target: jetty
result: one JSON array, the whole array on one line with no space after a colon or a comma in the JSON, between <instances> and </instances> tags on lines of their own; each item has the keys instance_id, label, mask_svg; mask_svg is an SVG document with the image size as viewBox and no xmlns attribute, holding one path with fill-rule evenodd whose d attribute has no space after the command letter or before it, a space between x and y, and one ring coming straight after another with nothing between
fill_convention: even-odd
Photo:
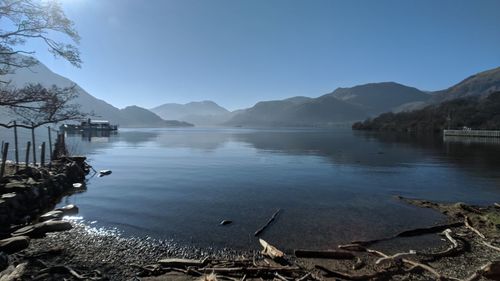
<instances>
[{"instance_id":1,"label":"jetty","mask_svg":"<svg viewBox=\"0 0 500 281\"><path fill-rule=\"evenodd\" d=\"M461 137L492 138L500 138L500 130L479 130L464 129L460 130L444 130L443 132L443 136L448 137L453 136L457 137Z\"/></svg>"}]
</instances>

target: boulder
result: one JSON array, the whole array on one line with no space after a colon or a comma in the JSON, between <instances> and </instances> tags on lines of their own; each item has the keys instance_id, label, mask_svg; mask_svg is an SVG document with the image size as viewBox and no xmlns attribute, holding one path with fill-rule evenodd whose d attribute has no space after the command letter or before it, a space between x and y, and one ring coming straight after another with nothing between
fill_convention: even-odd
<instances>
[{"instance_id":1,"label":"boulder","mask_svg":"<svg viewBox=\"0 0 500 281\"><path fill-rule=\"evenodd\" d=\"M5 183L4 190L7 192L20 192L24 190L28 185L26 183L19 181L12 181L6 184Z\"/></svg>"},{"instance_id":2,"label":"boulder","mask_svg":"<svg viewBox=\"0 0 500 281\"><path fill-rule=\"evenodd\" d=\"M99 172L99 174L100 172L99 177L107 176L105 175L109 175L113 172L110 170L100 170Z\"/></svg>"},{"instance_id":3,"label":"boulder","mask_svg":"<svg viewBox=\"0 0 500 281\"><path fill-rule=\"evenodd\" d=\"M79 210L79 209L76 205L70 204L65 206L64 206L60 208L55 209L55 211L59 211L63 212L63 216L74 215L78 214Z\"/></svg>"},{"instance_id":4,"label":"boulder","mask_svg":"<svg viewBox=\"0 0 500 281\"><path fill-rule=\"evenodd\" d=\"M53 232L59 232L63 231L70 230L72 227L71 223L64 221L57 221L51 220L53 221L48 221L42 222L32 225L27 226L19 229L12 233L12 236L16 237L19 236L28 236L34 238L43 237L46 233Z\"/></svg>"},{"instance_id":5,"label":"boulder","mask_svg":"<svg viewBox=\"0 0 500 281\"><path fill-rule=\"evenodd\" d=\"M17 236L15 237L8 238L1 240L0 241L0 252L3 252L8 254L12 254L20 251L28 247L29 246L30 238L26 236Z\"/></svg>"},{"instance_id":6,"label":"boulder","mask_svg":"<svg viewBox=\"0 0 500 281\"><path fill-rule=\"evenodd\" d=\"M55 210L48 212L40 216L39 221L42 222L52 220L59 220L64 216L64 212L60 210Z\"/></svg>"}]
</instances>

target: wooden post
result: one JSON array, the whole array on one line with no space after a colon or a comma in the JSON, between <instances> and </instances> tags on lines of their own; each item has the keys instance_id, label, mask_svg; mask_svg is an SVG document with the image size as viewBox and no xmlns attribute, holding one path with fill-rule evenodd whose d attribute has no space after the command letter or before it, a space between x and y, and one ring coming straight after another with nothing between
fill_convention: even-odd
<instances>
[{"instance_id":1,"label":"wooden post","mask_svg":"<svg viewBox=\"0 0 500 281\"><path fill-rule=\"evenodd\" d=\"M25 161L26 169L29 165L29 161L30 149L31 142L29 140L27 143L26 154Z\"/></svg>"},{"instance_id":2,"label":"wooden post","mask_svg":"<svg viewBox=\"0 0 500 281\"><path fill-rule=\"evenodd\" d=\"M14 122L14 133L15 151L15 155L16 167L15 165L16 173L19 169L19 157L18 142L17 125L15 120Z\"/></svg>"},{"instance_id":3,"label":"wooden post","mask_svg":"<svg viewBox=\"0 0 500 281\"><path fill-rule=\"evenodd\" d=\"M49 157L51 162L53 160L52 156L53 152L52 143L51 132L51 128L49 127L47 127L48 129L49 146Z\"/></svg>"},{"instance_id":4,"label":"wooden post","mask_svg":"<svg viewBox=\"0 0 500 281\"><path fill-rule=\"evenodd\" d=\"M3 178L5 170L6 160L7 162L7 156L9 144L7 141L3 146L2 157L2 161L0 171L0 178Z\"/></svg>"},{"instance_id":5,"label":"wooden post","mask_svg":"<svg viewBox=\"0 0 500 281\"><path fill-rule=\"evenodd\" d=\"M44 167L45 163L45 142L42 142L41 149L41 155L40 159L41 157L40 161L41 161L40 163L41 167Z\"/></svg>"},{"instance_id":6,"label":"wooden post","mask_svg":"<svg viewBox=\"0 0 500 281\"><path fill-rule=\"evenodd\" d=\"M32 133L32 144L33 156L34 166L36 166L37 159L36 156L36 150L35 133L35 129L34 125L31 129Z\"/></svg>"}]
</instances>

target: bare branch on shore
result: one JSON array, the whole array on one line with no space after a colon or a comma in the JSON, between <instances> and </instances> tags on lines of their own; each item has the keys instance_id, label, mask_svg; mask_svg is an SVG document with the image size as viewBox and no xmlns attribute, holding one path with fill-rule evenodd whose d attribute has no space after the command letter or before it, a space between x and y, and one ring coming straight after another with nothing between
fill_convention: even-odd
<instances>
[{"instance_id":1,"label":"bare branch on shore","mask_svg":"<svg viewBox=\"0 0 500 281\"><path fill-rule=\"evenodd\" d=\"M485 236L479 231L473 227L471 226L468 216L464 216L464 223L466 227L475 233L480 237L483 239L485 239Z\"/></svg>"}]
</instances>

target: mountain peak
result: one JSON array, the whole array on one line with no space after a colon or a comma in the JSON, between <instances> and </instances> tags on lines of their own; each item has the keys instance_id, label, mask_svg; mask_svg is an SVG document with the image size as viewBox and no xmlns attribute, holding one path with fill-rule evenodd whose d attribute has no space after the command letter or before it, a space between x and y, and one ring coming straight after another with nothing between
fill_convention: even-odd
<instances>
[{"instance_id":1,"label":"mountain peak","mask_svg":"<svg viewBox=\"0 0 500 281\"><path fill-rule=\"evenodd\" d=\"M230 112L213 101L207 100L195 101L184 104L168 103L152 108L151 111L157 114L164 119L168 120L169 119L182 120L197 125L210 126L217 125L226 120L227 116L230 116Z\"/></svg>"}]
</instances>

